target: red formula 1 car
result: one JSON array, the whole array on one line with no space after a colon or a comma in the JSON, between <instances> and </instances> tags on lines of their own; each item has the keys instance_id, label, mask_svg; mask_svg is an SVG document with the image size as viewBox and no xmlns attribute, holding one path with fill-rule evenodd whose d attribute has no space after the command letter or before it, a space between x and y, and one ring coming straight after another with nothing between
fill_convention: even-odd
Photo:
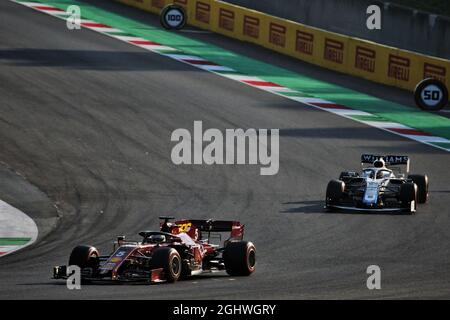
<instances>
[{"instance_id":1,"label":"red formula 1 car","mask_svg":"<svg viewBox=\"0 0 450 320\"><path fill-rule=\"evenodd\" d=\"M143 237L142 241L126 241L123 236L118 237L111 254L107 256L101 256L95 247L81 245L74 248L69 259L69 265L77 265L81 271L81 279L87 281L108 281L127 282L136 281L159 282L174 282L179 279L216 270L225 270L229 275L238 276L247 276L255 272L256 256L256 248L251 242L243 241L244 231L244 226L237 221L191 220L182 220L171 222L172 217L160 217L163 221L160 226L160 231L143 231L138 234ZM55 266L53 272L53 279L68 279L67 266ZM230 234L222 243L222 236L225 231ZM218 240L223 245L213 244L214 240Z\"/></svg>"}]
</instances>

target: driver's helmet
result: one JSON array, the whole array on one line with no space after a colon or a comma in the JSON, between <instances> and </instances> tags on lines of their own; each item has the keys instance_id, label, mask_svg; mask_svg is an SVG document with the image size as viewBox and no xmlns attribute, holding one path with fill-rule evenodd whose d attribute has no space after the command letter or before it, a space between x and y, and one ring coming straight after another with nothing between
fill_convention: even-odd
<instances>
[{"instance_id":1,"label":"driver's helmet","mask_svg":"<svg viewBox=\"0 0 450 320\"><path fill-rule=\"evenodd\" d=\"M161 243L166 242L166 236L164 235L159 234L155 234L150 236L149 236L147 240L148 243Z\"/></svg>"},{"instance_id":2,"label":"driver's helmet","mask_svg":"<svg viewBox=\"0 0 450 320\"><path fill-rule=\"evenodd\" d=\"M391 174L391 172L387 170L379 170L377 173L377 179L390 178Z\"/></svg>"},{"instance_id":3,"label":"driver's helmet","mask_svg":"<svg viewBox=\"0 0 450 320\"><path fill-rule=\"evenodd\" d=\"M376 178L378 179L382 179L384 175L383 171L381 170L377 172Z\"/></svg>"}]
</instances>

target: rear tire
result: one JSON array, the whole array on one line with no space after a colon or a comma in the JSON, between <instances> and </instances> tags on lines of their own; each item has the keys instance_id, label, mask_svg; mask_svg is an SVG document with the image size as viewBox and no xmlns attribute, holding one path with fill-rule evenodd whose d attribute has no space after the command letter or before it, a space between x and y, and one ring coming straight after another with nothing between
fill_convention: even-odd
<instances>
[{"instance_id":1,"label":"rear tire","mask_svg":"<svg viewBox=\"0 0 450 320\"><path fill-rule=\"evenodd\" d=\"M328 183L326 193L326 207L329 208L329 206L339 204L340 199L341 199L344 192L345 184L343 181L339 180L332 180Z\"/></svg>"},{"instance_id":2,"label":"rear tire","mask_svg":"<svg viewBox=\"0 0 450 320\"><path fill-rule=\"evenodd\" d=\"M417 192L417 202L423 204L421 203L426 203L428 199L428 193L429 183L427 175L419 175L413 174L415 175L409 175L408 178L412 180L417 186L418 191Z\"/></svg>"},{"instance_id":3,"label":"rear tire","mask_svg":"<svg viewBox=\"0 0 450 320\"><path fill-rule=\"evenodd\" d=\"M85 268L89 267L93 269L97 269L99 264L99 251L95 247L84 245L79 245L72 250L69 260L69 265L75 265L81 268Z\"/></svg>"},{"instance_id":4,"label":"rear tire","mask_svg":"<svg viewBox=\"0 0 450 320\"><path fill-rule=\"evenodd\" d=\"M409 214L413 214L417 208L417 185L414 183L405 183L400 186L399 197L399 199L401 203L402 208L406 209L406 210ZM414 206L411 205L414 200Z\"/></svg>"},{"instance_id":5,"label":"rear tire","mask_svg":"<svg viewBox=\"0 0 450 320\"><path fill-rule=\"evenodd\" d=\"M242 241L232 241L234 242L229 242L225 248L223 255L226 271L229 275L236 276L248 276L254 272L256 263L256 249L252 242Z\"/></svg>"},{"instance_id":6,"label":"rear tire","mask_svg":"<svg viewBox=\"0 0 450 320\"><path fill-rule=\"evenodd\" d=\"M173 248L167 247L161 247L154 250L152 255L151 266L152 269L157 269L162 268L167 281L171 283L177 281L180 277L182 273L182 261L178 251Z\"/></svg>"}]
</instances>

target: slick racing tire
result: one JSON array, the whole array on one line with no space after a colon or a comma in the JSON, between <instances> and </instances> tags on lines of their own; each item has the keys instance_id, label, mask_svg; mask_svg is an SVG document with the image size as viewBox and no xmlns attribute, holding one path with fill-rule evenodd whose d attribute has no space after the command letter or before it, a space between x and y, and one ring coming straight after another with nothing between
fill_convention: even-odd
<instances>
[{"instance_id":1,"label":"slick racing tire","mask_svg":"<svg viewBox=\"0 0 450 320\"><path fill-rule=\"evenodd\" d=\"M152 255L151 266L152 269L157 269L162 268L165 276L166 280L171 283L177 281L180 277L182 273L182 261L178 251L173 248L165 247L162 247L155 249Z\"/></svg>"},{"instance_id":2,"label":"slick racing tire","mask_svg":"<svg viewBox=\"0 0 450 320\"><path fill-rule=\"evenodd\" d=\"M344 191L345 185L344 181L338 180L331 180L328 184L326 192L326 206L332 205L339 204L339 202L342 197Z\"/></svg>"},{"instance_id":3,"label":"slick racing tire","mask_svg":"<svg viewBox=\"0 0 450 320\"><path fill-rule=\"evenodd\" d=\"M72 250L69 260L69 265L76 265L81 268L85 268L89 267L93 269L97 268L99 264L99 251L95 247L84 245L79 245Z\"/></svg>"},{"instance_id":4,"label":"slick racing tire","mask_svg":"<svg viewBox=\"0 0 450 320\"><path fill-rule=\"evenodd\" d=\"M422 204L427 202L428 198L428 193L429 183L427 175L419 175L413 174L415 175L409 175L408 178L412 180L417 186L417 199L418 203Z\"/></svg>"},{"instance_id":5,"label":"slick racing tire","mask_svg":"<svg viewBox=\"0 0 450 320\"><path fill-rule=\"evenodd\" d=\"M417 207L417 191L418 189L416 184L414 183L408 183L401 184L399 194L399 199L401 203L402 208L406 209L407 213L413 214L415 211ZM414 206L411 205L414 200Z\"/></svg>"},{"instance_id":6,"label":"slick racing tire","mask_svg":"<svg viewBox=\"0 0 450 320\"><path fill-rule=\"evenodd\" d=\"M248 276L252 274L255 270L256 260L256 251L255 247L252 242L242 241L232 241L234 242L229 242L225 248L223 255L226 272L230 275L235 276Z\"/></svg>"}]
</instances>

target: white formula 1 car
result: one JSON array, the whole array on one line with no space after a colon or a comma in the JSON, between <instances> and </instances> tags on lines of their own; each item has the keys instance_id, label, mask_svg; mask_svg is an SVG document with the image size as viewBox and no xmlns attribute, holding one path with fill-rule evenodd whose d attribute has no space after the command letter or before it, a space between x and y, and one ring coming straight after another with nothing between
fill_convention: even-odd
<instances>
[{"instance_id":1,"label":"white formula 1 car","mask_svg":"<svg viewBox=\"0 0 450 320\"><path fill-rule=\"evenodd\" d=\"M325 207L329 210L337 209L344 210L385 211L399 211L411 214L417 211L417 203L426 203L428 199L428 188L429 184L428 177L424 175L413 174L409 175L409 167L410 161L408 156L401 156L389 155L383 156L367 154L362 154L361 159L362 170L361 173L353 171L345 171L341 173L338 180L331 180L327 185ZM402 172L401 167L406 167L406 173Z\"/></svg>"}]
</instances>

